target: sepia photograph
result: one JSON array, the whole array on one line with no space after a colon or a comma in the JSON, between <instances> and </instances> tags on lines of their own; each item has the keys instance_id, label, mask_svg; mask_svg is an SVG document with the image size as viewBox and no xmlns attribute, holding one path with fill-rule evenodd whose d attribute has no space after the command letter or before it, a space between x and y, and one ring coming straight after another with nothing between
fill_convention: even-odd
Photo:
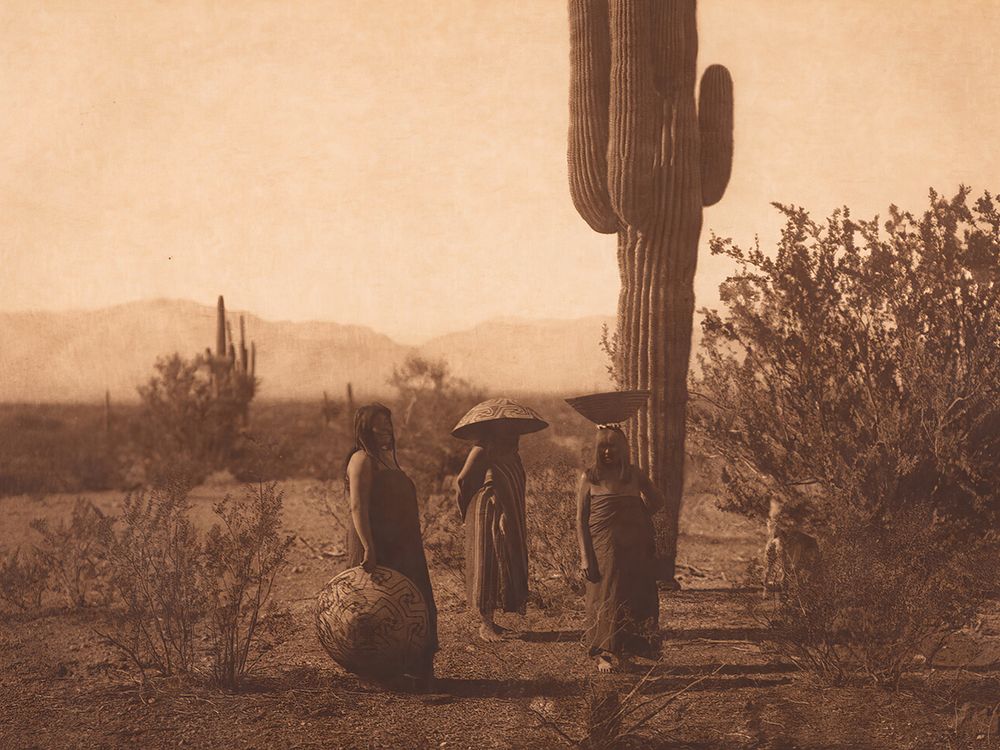
<instances>
[{"instance_id":1,"label":"sepia photograph","mask_svg":"<svg viewBox=\"0 0 1000 750\"><path fill-rule=\"evenodd\" d=\"M15 750L366 750L381 749L1000 750L1000 0L2 0L0 18L0 748Z\"/></svg>"}]
</instances>

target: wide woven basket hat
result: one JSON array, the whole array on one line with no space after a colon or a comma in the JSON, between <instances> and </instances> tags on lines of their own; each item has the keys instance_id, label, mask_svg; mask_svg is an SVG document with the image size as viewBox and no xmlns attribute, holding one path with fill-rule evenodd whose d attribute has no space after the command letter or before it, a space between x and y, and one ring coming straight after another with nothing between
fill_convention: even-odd
<instances>
[{"instance_id":1,"label":"wide woven basket hat","mask_svg":"<svg viewBox=\"0 0 1000 750\"><path fill-rule=\"evenodd\" d=\"M454 437L465 440L473 440L481 436L484 425L490 423L505 422L522 434L537 432L548 427L548 423L535 411L508 398L495 398L481 402L468 411L458 422L451 433Z\"/></svg>"},{"instance_id":2,"label":"wide woven basket hat","mask_svg":"<svg viewBox=\"0 0 1000 750\"><path fill-rule=\"evenodd\" d=\"M619 424L636 415L641 407L647 403L650 395L650 390L631 390L606 392L585 395L564 399L567 403L583 416L595 424Z\"/></svg>"}]
</instances>

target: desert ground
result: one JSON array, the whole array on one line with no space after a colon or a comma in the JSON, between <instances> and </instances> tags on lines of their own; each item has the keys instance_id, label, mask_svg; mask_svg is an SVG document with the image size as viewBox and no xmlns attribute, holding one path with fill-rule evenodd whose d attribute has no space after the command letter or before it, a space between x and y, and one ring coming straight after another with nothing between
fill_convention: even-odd
<instances>
[{"instance_id":1,"label":"desert ground","mask_svg":"<svg viewBox=\"0 0 1000 750\"><path fill-rule=\"evenodd\" d=\"M767 632L751 618L744 602L761 593L742 584L747 562L759 554L765 530L714 508L711 495L689 497L683 514L680 556L683 591L661 594L662 659L637 663L635 672L597 678L581 647L582 602L571 596L536 597L525 618L506 616L500 620L519 635L496 645L480 642L463 600L460 573L455 566L432 565L442 647L436 662L437 682L432 694L393 693L342 672L320 648L311 620L313 597L328 579L344 568L342 529L314 499L326 492L335 511L344 507L337 483L298 479L281 483L285 494L284 527L297 540L276 585L276 602L291 611L295 628L288 640L268 653L239 693L210 689L197 679L162 678L140 683L124 658L97 636L101 614L95 607L69 611L52 602L36 612L3 611L0 629L0 748L550 748L586 742L588 694L617 687L629 712L623 728L636 730L622 746L713 748L1000 748L1000 607L981 615L976 629L955 636L929 669L916 666L898 691L859 686L826 688L768 647ZM30 520L65 516L77 495L36 495L0 498L0 546L11 548L31 541ZM208 524L212 502L241 487L230 479L217 477L192 493L193 518ZM119 510L122 492L84 494L106 513Z\"/></svg>"}]
</instances>

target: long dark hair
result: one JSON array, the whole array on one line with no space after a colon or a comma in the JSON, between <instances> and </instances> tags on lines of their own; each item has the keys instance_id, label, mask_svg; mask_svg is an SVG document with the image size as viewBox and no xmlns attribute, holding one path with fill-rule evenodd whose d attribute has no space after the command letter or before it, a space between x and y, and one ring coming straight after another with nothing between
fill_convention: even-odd
<instances>
[{"instance_id":1,"label":"long dark hair","mask_svg":"<svg viewBox=\"0 0 1000 750\"><path fill-rule=\"evenodd\" d=\"M386 417L392 427L392 418L391 411L384 405L376 402L359 407L355 412L354 423L354 444L346 456L344 468L345 487L347 483L347 466L355 453L362 451L374 458L377 452L374 430L375 420L380 416ZM395 437L393 432L392 453L394 465L398 466L396 451Z\"/></svg>"},{"instance_id":2,"label":"long dark hair","mask_svg":"<svg viewBox=\"0 0 1000 750\"><path fill-rule=\"evenodd\" d=\"M612 426L603 426L599 428L595 442L593 461L592 465L586 469L587 479L594 484L598 484L601 478L600 471L601 462L600 455L602 446L609 441L618 441L621 455L619 479L626 483L632 481L633 469L631 462L627 437L622 429L618 425Z\"/></svg>"}]
</instances>

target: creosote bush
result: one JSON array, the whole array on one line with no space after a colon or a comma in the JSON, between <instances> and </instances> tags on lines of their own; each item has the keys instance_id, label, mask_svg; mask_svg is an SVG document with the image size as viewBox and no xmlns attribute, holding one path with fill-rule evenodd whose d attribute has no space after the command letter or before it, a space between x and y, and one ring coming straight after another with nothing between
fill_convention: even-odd
<instances>
[{"instance_id":1,"label":"creosote bush","mask_svg":"<svg viewBox=\"0 0 1000 750\"><path fill-rule=\"evenodd\" d=\"M221 522L211 529L206 538L204 559L205 589L210 608L209 633L212 646L212 675L214 683L232 689L259 659L261 653L283 635L287 621L274 610L271 594L276 575L284 567L293 538L281 532L281 513L284 496L275 483L248 485L243 498L235 499L228 496L213 507Z\"/></svg>"},{"instance_id":2,"label":"creosote bush","mask_svg":"<svg viewBox=\"0 0 1000 750\"><path fill-rule=\"evenodd\" d=\"M195 629L204 617L205 601L202 582L203 574L202 546L197 531L189 519L188 488L182 483L126 495L119 528L109 530L107 541L111 585L118 606L112 610L112 632L102 635L126 655L142 675L150 667L163 675L189 672L194 668L196 659Z\"/></svg>"},{"instance_id":3,"label":"creosote bush","mask_svg":"<svg viewBox=\"0 0 1000 750\"><path fill-rule=\"evenodd\" d=\"M993 526L1000 515L1000 387L1000 213L989 192L969 207L967 188L948 201L931 192L931 208L920 218L891 206L886 222L854 220L847 208L835 212L824 224L814 222L803 208L777 206L787 219L775 254L739 248L731 240L712 237L712 253L730 258L738 270L719 288L724 311L704 310L701 374L691 383L697 408L692 413L692 427L702 443L725 459L723 506L754 517L764 515L771 495L795 501L806 488L826 505L866 507L881 515L915 504L927 505L970 534Z\"/></svg>"},{"instance_id":4,"label":"creosote bush","mask_svg":"<svg viewBox=\"0 0 1000 750\"><path fill-rule=\"evenodd\" d=\"M538 603L547 605L562 602L577 601L584 591L584 583L580 573L580 557L576 531L576 482L581 469L566 461L545 466L533 472L529 478L526 497L531 589Z\"/></svg>"},{"instance_id":5,"label":"creosote bush","mask_svg":"<svg viewBox=\"0 0 1000 750\"><path fill-rule=\"evenodd\" d=\"M692 433L704 449L724 461L722 507L752 517L762 518L772 497L798 509L819 538L822 561L807 580L792 581L775 628L785 644L801 643L801 662L834 681L860 673L880 684L893 684L908 658L936 633L952 631L967 622L998 575L996 522L1000 521L1000 307L1000 211L989 192L970 205L967 187L948 200L931 191L929 209L920 217L890 206L887 219L855 220L846 207L819 224L802 208L775 204L786 220L775 252L740 248L730 240L712 237L712 252L734 261L736 272L719 288L723 311L704 310L701 374L692 380Z\"/></svg>"},{"instance_id":6,"label":"creosote bush","mask_svg":"<svg viewBox=\"0 0 1000 750\"><path fill-rule=\"evenodd\" d=\"M486 396L465 381L452 375L445 360L432 360L411 354L399 367L395 367L388 384L397 391L398 397L393 412L393 421L401 457L417 487L419 495L442 491L446 493L451 491L452 487L441 483L449 476L456 475L461 469L469 445L450 436L450 431L465 412Z\"/></svg>"},{"instance_id":7,"label":"creosote bush","mask_svg":"<svg viewBox=\"0 0 1000 750\"><path fill-rule=\"evenodd\" d=\"M47 586L50 570L35 551L23 552L18 549L11 553L5 552L0 553L0 599L22 610L38 609L41 605L42 598Z\"/></svg>"},{"instance_id":8,"label":"creosote bush","mask_svg":"<svg viewBox=\"0 0 1000 750\"><path fill-rule=\"evenodd\" d=\"M822 558L809 569L788 571L785 590L776 603L762 602L757 594L746 595L752 617L768 627L768 639L777 651L830 684L839 685L854 681L895 688L916 657L923 656L929 665L948 636L968 623L986 602L996 571L995 546L986 541L959 546L950 543L948 532L925 511L894 514L890 520L867 517L851 510L831 517Z\"/></svg>"},{"instance_id":9,"label":"creosote bush","mask_svg":"<svg viewBox=\"0 0 1000 750\"><path fill-rule=\"evenodd\" d=\"M119 526L108 529L105 536L112 596L109 615L110 628L98 633L125 655L145 680L147 669L165 675L204 673L200 664L207 658L209 680L220 687L235 688L258 661L261 654L278 643L288 628L287 618L273 609L271 594L275 577L284 565L292 539L281 533L282 494L274 484L249 485L242 499L225 498L213 507L220 521L204 536L191 522L187 484L175 483L127 495ZM201 644L209 643L207 655Z\"/></svg>"},{"instance_id":10,"label":"creosote bush","mask_svg":"<svg viewBox=\"0 0 1000 750\"><path fill-rule=\"evenodd\" d=\"M43 519L35 519L30 527L42 537L34 548L41 565L45 567L57 593L61 595L69 607L83 607L94 602L95 597L100 595L107 569L106 549L104 542L107 531L115 520L106 515L91 502L83 498L77 498L68 521L62 519L54 525Z\"/></svg>"},{"instance_id":11,"label":"creosote bush","mask_svg":"<svg viewBox=\"0 0 1000 750\"><path fill-rule=\"evenodd\" d=\"M436 493L428 496L421 504L421 534L428 561L432 568L445 573L457 590L464 590L465 533L461 516L453 493L448 494Z\"/></svg>"},{"instance_id":12,"label":"creosote bush","mask_svg":"<svg viewBox=\"0 0 1000 750\"><path fill-rule=\"evenodd\" d=\"M212 362L203 355L187 359L175 354L157 360L154 375L139 390L142 406L142 417L138 424L136 438L145 455L147 476L155 483L163 483L179 471L199 481L212 471L224 468L237 451L242 422L254 393L251 383L242 379L213 377Z\"/></svg>"}]
</instances>

